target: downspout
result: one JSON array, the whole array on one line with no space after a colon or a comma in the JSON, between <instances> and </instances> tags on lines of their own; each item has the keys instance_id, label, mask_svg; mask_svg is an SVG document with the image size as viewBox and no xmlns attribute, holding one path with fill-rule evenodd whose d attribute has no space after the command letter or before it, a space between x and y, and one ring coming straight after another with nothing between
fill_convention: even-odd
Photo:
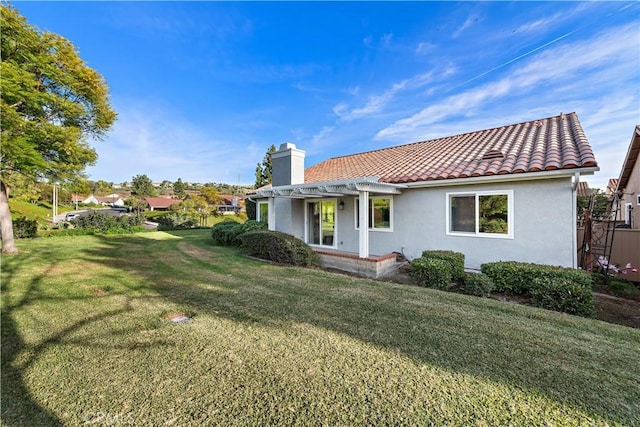
<instances>
[{"instance_id":1,"label":"downspout","mask_svg":"<svg viewBox=\"0 0 640 427\"><path fill-rule=\"evenodd\" d=\"M578 246L577 239L577 192L578 184L580 181L580 173L575 171L572 186L572 234L573 264L573 268L578 268L578 257L577 250Z\"/></svg>"}]
</instances>

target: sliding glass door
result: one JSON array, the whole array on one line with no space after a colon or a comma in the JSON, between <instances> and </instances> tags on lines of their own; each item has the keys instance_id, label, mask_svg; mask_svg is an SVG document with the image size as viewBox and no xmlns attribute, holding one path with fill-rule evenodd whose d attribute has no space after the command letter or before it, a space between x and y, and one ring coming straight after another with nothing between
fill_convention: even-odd
<instances>
[{"instance_id":1,"label":"sliding glass door","mask_svg":"<svg viewBox=\"0 0 640 427\"><path fill-rule=\"evenodd\" d=\"M334 247L336 215L336 204L335 200L321 200L307 203L307 243L315 245Z\"/></svg>"}]
</instances>

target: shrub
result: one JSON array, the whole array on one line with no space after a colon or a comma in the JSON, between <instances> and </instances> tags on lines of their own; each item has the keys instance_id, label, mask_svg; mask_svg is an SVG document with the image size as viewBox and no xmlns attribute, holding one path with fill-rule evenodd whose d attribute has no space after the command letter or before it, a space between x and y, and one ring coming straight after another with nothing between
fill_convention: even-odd
<instances>
[{"instance_id":1,"label":"shrub","mask_svg":"<svg viewBox=\"0 0 640 427\"><path fill-rule=\"evenodd\" d=\"M99 211L95 210L89 212L87 216L81 216L72 220L72 224L77 228L89 229L99 233L104 233L115 234L136 232L141 230L144 222L144 216L139 214L133 215L127 215L115 216Z\"/></svg>"},{"instance_id":2,"label":"shrub","mask_svg":"<svg viewBox=\"0 0 640 427\"><path fill-rule=\"evenodd\" d=\"M37 221L34 219L29 219L23 216L24 217L17 218L12 221L13 225L13 229L14 237L19 238L31 238L36 236L37 232Z\"/></svg>"},{"instance_id":3,"label":"shrub","mask_svg":"<svg viewBox=\"0 0 640 427\"><path fill-rule=\"evenodd\" d=\"M492 279L488 276L482 273L465 273L463 284L461 289L465 294L478 296L483 297L488 297L493 289L494 287L494 283Z\"/></svg>"},{"instance_id":4,"label":"shrub","mask_svg":"<svg viewBox=\"0 0 640 427\"><path fill-rule=\"evenodd\" d=\"M491 277L496 285L497 290L513 294L529 296L533 305L543 308L588 317L593 316L594 310L591 276L586 271L554 266L515 262L495 262L481 265L482 272Z\"/></svg>"},{"instance_id":5,"label":"shrub","mask_svg":"<svg viewBox=\"0 0 640 427\"><path fill-rule=\"evenodd\" d=\"M438 289L447 289L452 282L451 265L449 262L442 259L421 257L414 259L411 263L411 275L414 280L419 286L430 287Z\"/></svg>"},{"instance_id":6,"label":"shrub","mask_svg":"<svg viewBox=\"0 0 640 427\"><path fill-rule=\"evenodd\" d=\"M171 213L156 217L154 220L159 224L158 230L170 230L189 229L194 228L198 226L197 222L192 218L188 216L175 213Z\"/></svg>"},{"instance_id":7,"label":"shrub","mask_svg":"<svg viewBox=\"0 0 640 427\"><path fill-rule=\"evenodd\" d=\"M585 271L562 267L519 262L504 262L487 263L481 266L481 271L489 276L493 279L496 291L509 293L510 294L530 296L532 289L536 286L533 281L534 278L546 278L550 280L561 279L565 279L576 283L584 287L591 289L591 276Z\"/></svg>"},{"instance_id":8,"label":"shrub","mask_svg":"<svg viewBox=\"0 0 640 427\"><path fill-rule=\"evenodd\" d=\"M318 262L317 254L306 244L301 240L291 235L281 232L258 229L241 234L239 237L241 244L241 248L250 255L269 260L283 264L302 266L316 265Z\"/></svg>"},{"instance_id":9,"label":"shrub","mask_svg":"<svg viewBox=\"0 0 640 427\"><path fill-rule=\"evenodd\" d=\"M231 229L237 225L237 222L232 220L226 220L216 224L212 227L211 234L213 240L215 245L224 246L231 245Z\"/></svg>"},{"instance_id":10,"label":"shrub","mask_svg":"<svg viewBox=\"0 0 640 427\"><path fill-rule=\"evenodd\" d=\"M256 230L263 230L266 228L266 224L257 221L249 220L243 223L239 223L233 220L228 220L215 224L212 228L212 238L216 245L227 245L240 246L241 242L239 239L242 234Z\"/></svg>"},{"instance_id":11,"label":"shrub","mask_svg":"<svg viewBox=\"0 0 640 427\"><path fill-rule=\"evenodd\" d=\"M531 291L531 302L535 306L551 310L558 311L585 317L593 317L595 309L595 304L593 294L590 287L586 287L574 281L564 278L557 278L553 279L545 278L533 278L534 285Z\"/></svg>"},{"instance_id":12,"label":"shrub","mask_svg":"<svg viewBox=\"0 0 640 427\"><path fill-rule=\"evenodd\" d=\"M452 280L459 282L463 281L465 277L464 265L465 261L465 257L463 253L451 251L443 250L428 250L422 252L422 258L431 258L440 259L446 261L450 263Z\"/></svg>"}]
</instances>

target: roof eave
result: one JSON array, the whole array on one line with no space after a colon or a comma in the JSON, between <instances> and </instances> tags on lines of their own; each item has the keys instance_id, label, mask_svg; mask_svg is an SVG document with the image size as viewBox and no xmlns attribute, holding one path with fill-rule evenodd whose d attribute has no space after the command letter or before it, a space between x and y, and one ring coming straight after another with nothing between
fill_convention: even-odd
<instances>
[{"instance_id":1,"label":"roof eave","mask_svg":"<svg viewBox=\"0 0 640 427\"><path fill-rule=\"evenodd\" d=\"M595 165L594 167L562 169L547 171L507 174L500 174L484 176L459 178L437 180L423 181L408 183L406 187L411 188L436 187L462 185L471 185L487 183L495 183L549 179L564 177L573 177L577 172L581 175L592 175L601 169Z\"/></svg>"},{"instance_id":2,"label":"roof eave","mask_svg":"<svg viewBox=\"0 0 640 427\"><path fill-rule=\"evenodd\" d=\"M626 187L635 163L640 155L640 125L636 125L634 133L630 142L629 147L622 166L619 178L618 179L616 191L621 193Z\"/></svg>"}]
</instances>

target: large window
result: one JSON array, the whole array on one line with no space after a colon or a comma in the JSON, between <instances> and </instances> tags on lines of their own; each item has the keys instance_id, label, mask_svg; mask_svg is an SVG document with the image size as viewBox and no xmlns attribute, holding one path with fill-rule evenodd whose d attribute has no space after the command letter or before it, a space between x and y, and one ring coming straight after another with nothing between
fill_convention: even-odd
<instances>
[{"instance_id":1,"label":"large window","mask_svg":"<svg viewBox=\"0 0 640 427\"><path fill-rule=\"evenodd\" d=\"M447 193L447 234L458 235L468 235L505 238L513 238L513 190L492 192Z\"/></svg>"},{"instance_id":2,"label":"large window","mask_svg":"<svg viewBox=\"0 0 640 427\"><path fill-rule=\"evenodd\" d=\"M393 217L392 206L392 198L388 197L381 197L375 196L369 198L369 229L374 230L392 231L392 221ZM359 198L355 198L355 226L358 230L360 225L359 222Z\"/></svg>"},{"instance_id":3,"label":"large window","mask_svg":"<svg viewBox=\"0 0 640 427\"><path fill-rule=\"evenodd\" d=\"M322 200L307 203L307 243L315 245L335 247L335 230L336 208L336 204L335 200Z\"/></svg>"},{"instance_id":4,"label":"large window","mask_svg":"<svg viewBox=\"0 0 640 427\"><path fill-rule=\"evenodd\" d=\"M268 202L258 202L257 219L259 221L268 224L268 215L269 207Z\"/></svg>"}]
</instances>

